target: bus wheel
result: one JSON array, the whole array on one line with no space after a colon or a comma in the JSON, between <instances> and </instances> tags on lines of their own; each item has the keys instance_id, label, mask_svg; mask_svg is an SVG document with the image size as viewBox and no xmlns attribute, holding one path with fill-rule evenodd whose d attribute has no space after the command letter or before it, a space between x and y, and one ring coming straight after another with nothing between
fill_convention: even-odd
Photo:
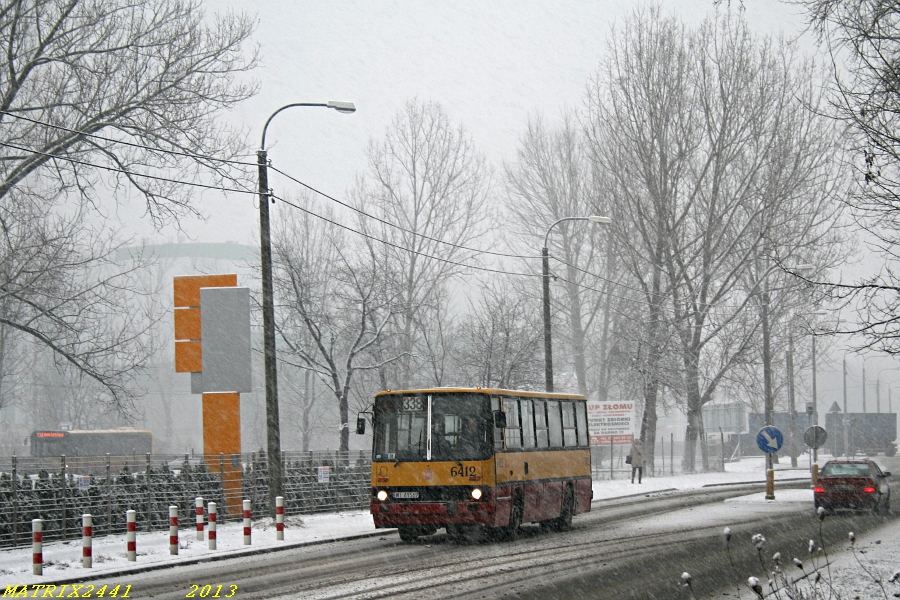
<instances>
[{"instance_id":1,"label":"bus wheel","mask_svg":"<svg viewBox=\"0 0 900 600\"><path fill-rule=\"evenodd\" d=\"M402 525L398 527L399 535L401 540L405 542L411 542L416 540L419 536L421 532L417 526Z\"/></svg>"},{"instance_id":2,"label":"bus wheel","mask_svg":"<svg viewBox=\"0 0 900 600\"><path fill-rule=\"evenodd\" d=\"M568 486L566 490L566 494L563 503L560 516L556 521L556 529L560 531L564 531L571 528L574 512L574 493L572 487Z\"/></svg>"},{"instance_id":3,"label":"bus wheel","mask_svg":"<svg viewBox=\"0 0 900 600\"><path fill-rule=\"evenodd\" d=\"M462 535L459 526L452 524L447 524L445 527L446 534L448 539L452 541L458 541Z\"/></svg>"}]
</instances>

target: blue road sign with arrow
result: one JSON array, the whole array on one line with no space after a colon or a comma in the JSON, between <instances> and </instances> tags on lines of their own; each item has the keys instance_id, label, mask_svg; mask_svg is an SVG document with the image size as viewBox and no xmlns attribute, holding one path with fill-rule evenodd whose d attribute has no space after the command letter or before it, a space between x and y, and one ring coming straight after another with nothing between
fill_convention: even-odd
<instances>
[{"instance_id":1,"label":"blue road sign with arrow","mask_svg":"<svg viewBox=\"0 0 900 600\"><path fill-rule=\"evenodd\" d=\"M759 430L756 439L758 447L765 453L775 453L782 447L784 439L780 430L773 426L765 426Z\"/></svg>"}]
</instances>

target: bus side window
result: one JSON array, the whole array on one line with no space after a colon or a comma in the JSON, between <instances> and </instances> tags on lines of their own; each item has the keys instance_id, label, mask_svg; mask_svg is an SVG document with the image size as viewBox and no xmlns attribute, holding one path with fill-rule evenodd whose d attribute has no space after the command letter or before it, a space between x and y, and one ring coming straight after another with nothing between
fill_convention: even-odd
<instances>
[{"instance_id":1,"label":"bus side window","mask_svg":"<svg viewBox=\"0 0 900 600\"><path fill-rule=\"evenodd\" d=\"M578 402L575 404L576 410L577 436L579 446L589 446L589 437L587 423L586 402Z\"/></svg>"},{"instance_id":2,"label":"bus side window","mask_svg":"<svg viewBox=\"0 0 900 600\"><path fill-rule=\"evenodd\" d=\"M506 434L506 448L522 448L521 427L521 423L519 409L519 403L517 399L513 398L504 398L503 404L507 417L507 426L505 430Z\"/></svg>"},{"instance_id":3,"label":"bus side window","mask_svg":"<svg viewBox=\"0 0 900 600\"><path fill-rule=\"evenodd\" d=\"M563 442L566 447L573 447L577 445L576 425L575 414L575 407L574 402L568 401L562 401L561 404L563 435Z\"/></svg>"},{"instance_id":4,"label":"bus side window","mask_svg":"<svg viewBox=\"0 0 900 600\"><path fill-rule=\"evenodd\" d=\"M544 400L534 400L534 417L536 433L536 446L539 448L545 448L549 447L549 437L546 414L546 404Z\"/></svg>"},{"instance_id":5,"label":"bus side window","mask_svg":"<svg viewBox=\"0 0 900 600\"><path fill-rule=\"evenodd\" d=\"M563 447L563 439L562 424L560 410L560 402L553 400L547 400L547 407L550 443L550 447L555 448Z\"/></svg>"},{"instance_id":6,"label":"bus side window","mask_svg":"<svg viewBox=\"0 0 900 600\"><path fill-rule=\"evenodd\" d=\"M494 447L496 451L503 451L503 442L504 430L494 427L493 431ZM492 413L498 412L502 410L501 398L497 396L491 396L491 407Z\"/></svg>"},{"instance_id":7,"label":"bus side window","mask_svg":"<svg viewBox=\"0 0 900 600\"><path fill-rule=\"evenodd\" d=\"M533 406L531 398L523 398L519 401L522 412L521 419L523 439L523 447L528 448L535 448L535 433L533 413Z\"/></svg>"}]
</instances>

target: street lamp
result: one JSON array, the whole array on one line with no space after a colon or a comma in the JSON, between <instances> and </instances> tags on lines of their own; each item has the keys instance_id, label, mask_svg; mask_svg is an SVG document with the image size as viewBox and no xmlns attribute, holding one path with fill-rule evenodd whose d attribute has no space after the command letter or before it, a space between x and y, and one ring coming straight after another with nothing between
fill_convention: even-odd
<instances>
[{"instance_id":1,"label":"street lamp","mask_svg":"<svg viewBox=\"0 0 900 600\"><path fill-rule=\"evenodd\" d=\"M795 399L793 353L794 355L793 329L792 324L789 327L789 347L786 356L786 360L788 384L789 416L789 435L791 466L795 469L798 465L797 436L796 432L797 426L797 419Z\"/></svg>"},{"instance_id":2,"label":"street lamp","mask_svg":"<svg viewBox=\"0 0 900 600\"><path fill-rule=\"evenodd\" d=\"M266 132L270 123L275 116L286 109L296 107L321 107L330 108L343 113L355 112L354 103L330 101L326 103L294 103L283 106L272 113L266 121L262 131L260 149L257 153L258 163L258 183L260 226L260 250L262 278L262 304L263 314L267 444L267 460L269 484L269 501L270 513L274 515L276 497L283 496L283 479L281 457L279 413L277 381L274 304L269 208L270 198L267 173L267 153L265 148Z\"/></svg>"},{"instance_id":3,"label":"street lamp","mask_svg":"<svg viewBox=\"0 0 900 600\"><path fill-rule=\"evenodd\" d=\"M886 372L884 371L900 370L900 367L888 367L882 369L878 371L876 379L876 395L877 413L881 413L880 390L880 381L881 373ZM890 387L889 389L889 398L890 396Z\"/></svg>"},{"instance_id":4,"label":"street lamp","mask_svg":"<svg viewBox=\"0 0 900 600\"><path fill-rule=\"evenodd\" d=\"M784 268L778 264L766 269L759 277L758 283L762 288L759 293L762 340L763 383L764 393L764 420L766 426L775 426L775 402L773 384L771 340L771 333L769 316L769 276L775 271ZM797 466L796 445L795 441L796 417L794 401L793 374L793 318L787 324L788 330L789 348L786 354L788 385L789 415L790 419L789 430L789 441L792 466ZM772 453L766 453L767 490L766 499L774 499L774 474L773 465L775 457ZM813 270L815 266L808 264L800 264L790 267L789 273Z\"/></svg>"},{"instance_id":5,"label":"street lamp","mask_svg":"<svg viewBox=\"0 0 900 600\"><path fill-rule=\"evenodd\" d=\"M545 383L547 392L554 392L552 357L551 328L550 301L550 285L548 238L553 227L560 223L567 221L589 221L594 223L609 224L613 221L608 217L598 216L589 216L587 217L568 217L560 219L551 224L546 233L542 250L543 288L543 313L544 335L545 365Z\"/></svg>"},{"instance_id":6,"label":"street lamp","mask_svg":"<svg viewBox=\"0 0 900 600\"><path fill-rule=\"evenodd\" d=\"M867 414L866 393L866 371L865 367L866 361L872 356L863 356L862 375L862 412Z\"/></svg>"},{"instance_id":7,"label":"street lamp","mask_svg":"<svg viewBox=\"0 0 900 600\"><path fill-rule=\"evenodd\" d=\"M817 379L817 339L818 333L810 324L810 322L804 319L804 323L811 336L811 357L812 369L811 388L812 412L811 414L813 426L818 426ZM826 315L826 311L814 311L808 316L818 317ZM817 448L813 448L813 462L817 462Z\"/></svg>"}]
</instances>

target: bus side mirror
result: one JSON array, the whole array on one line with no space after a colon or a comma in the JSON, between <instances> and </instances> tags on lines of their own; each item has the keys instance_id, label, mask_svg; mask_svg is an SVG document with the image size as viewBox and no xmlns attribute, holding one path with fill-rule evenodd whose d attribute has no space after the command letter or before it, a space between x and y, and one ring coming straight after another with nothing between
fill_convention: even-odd
<instances>
[{"instance_id":1,"label":"bus side mirror","mask_svg":"<svg viewBox=\"0 0 900 600\"><path fill-rule=\"evenodd\" d=\"M502 411L494 411L493 415L494 419L494 427L498 429L505 429L507 426L507 422L506 413Z\"/></svg>"},{"instance_id":2,"label":"bus side mirror","mask_svg":"<svg viewBox=\"0 0 900 600\"><path fill-rule=\"evenodd\" d=\"M366 418L361 416L357 418L356 429L356 433L360 435L365 434L366 426Z\"/></svg>"}]
</instances>

